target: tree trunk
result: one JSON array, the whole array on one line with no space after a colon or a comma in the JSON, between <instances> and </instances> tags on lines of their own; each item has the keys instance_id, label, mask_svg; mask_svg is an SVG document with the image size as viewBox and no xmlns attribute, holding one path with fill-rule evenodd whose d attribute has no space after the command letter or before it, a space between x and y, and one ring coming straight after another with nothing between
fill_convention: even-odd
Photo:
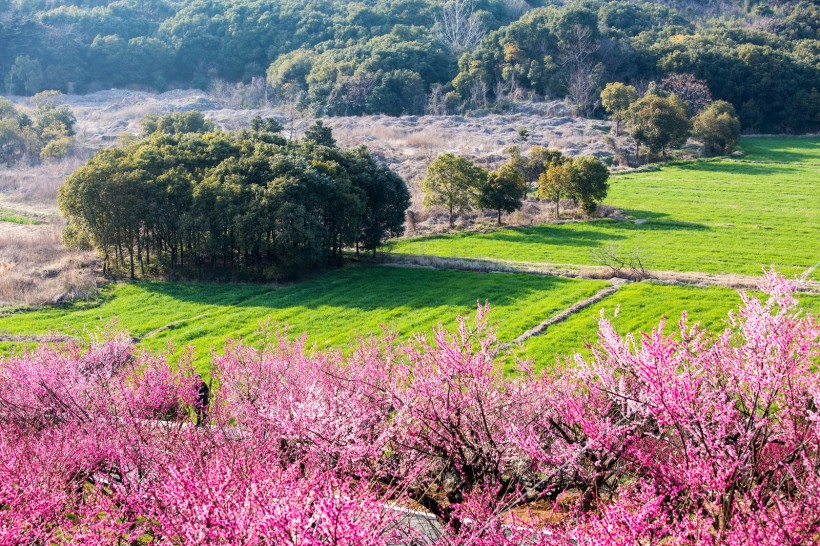
<instances>
[{"instance_id":1,"label":"tree trunk","mask_svg":"<svg viewBox=\"0 0 820 546\"><path fill-rule=\"evenodd\" d=\"M502 224L502 211L500 208L497 212L497 224L500 225Z\"/></svg>"},{"instance_id":2,"label":"tree trunk","mask_svg":"<svg viewBox=\"0 0 820 546\"><path fill-rule=\"evenodd\" d=\"M449 226L451 230L454 228L454 210L452 206L449 209Z\"/></svg>"}]
</instances>

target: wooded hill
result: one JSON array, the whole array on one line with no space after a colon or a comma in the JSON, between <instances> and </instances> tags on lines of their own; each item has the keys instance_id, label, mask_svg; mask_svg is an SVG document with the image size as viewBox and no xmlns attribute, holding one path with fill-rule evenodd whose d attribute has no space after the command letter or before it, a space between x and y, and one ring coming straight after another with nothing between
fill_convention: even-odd
<instances>
[{"instance_id":1,"label":"wooded hill","mask_svg":"<svg viewBox=\"0 0 820 546\"><path fill-rule=\"evenodd\" d=\"M707 82L715 98L730 101L740 114L745 131L806 132L820 129L820 43L818 35L819 8L812 2L642 0L555 2L512 0L371 0L351 3L327 0L124 0L112 2L101 0L0 0L0 74L5 94L32 94L45 89L81 93L113 87L137 87L161 90L178 87L216 87L240 83L248 101L282 101L319 115L452 113L472 109L498 108L519 99L568 96L581 114L599 114L598 91L610 80L643 85L672 73L690 73Z\"/></svg>"}]
</instances>

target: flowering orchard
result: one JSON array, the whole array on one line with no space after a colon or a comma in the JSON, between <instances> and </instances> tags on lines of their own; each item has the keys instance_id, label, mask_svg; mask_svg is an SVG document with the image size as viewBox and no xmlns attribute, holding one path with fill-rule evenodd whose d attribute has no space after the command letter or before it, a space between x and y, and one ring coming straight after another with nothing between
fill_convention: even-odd
<instances>
[{"instance_id":1,"label":"flowering orchard","mask_svg":"<svg viewBox=\"0 0 820 546\"><path fill-rule=\"evenodd\" d=\"M663 326L638 337L620 337L604 317L591 359L578 357L558 374L537 375L525 365L515 374L503 374L494 357L494 338L485 326L486 306L452 333L442 330L402 343L391 337L364 342L350 355L309 351L303 342L274 337L259 349L232 343L214 360L208 408L202 406L201 383L188 359L171 363L167 356L137 352L128 337L114 335L86 346L43 346L23 356L0 361L0 543L368 545L709 544L806 544L820 541L820 322L800 311L793 295L797 284L769 272L761 282L764 299L744 295L741 307L729 316L724 334L712 337L682 319L676 335L664 335ZM423 532L406 522L407 509L428 514L436 523Z\"/></svg>"}]
</instances>

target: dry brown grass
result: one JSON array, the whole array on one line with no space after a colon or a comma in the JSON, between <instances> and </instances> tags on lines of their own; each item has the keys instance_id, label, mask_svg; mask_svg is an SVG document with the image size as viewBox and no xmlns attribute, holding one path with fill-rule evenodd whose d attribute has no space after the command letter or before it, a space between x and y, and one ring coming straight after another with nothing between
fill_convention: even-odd
<instances>
[{"instance_id":1,"label":"dry brown grass","mask_svg":"<svg viewBox=\"0 0 820 546\"><path fill-rule=\"evenodd\" d=\"M60 227L56 225L37 226L8 224L0 224L0 305L37 305L87 298L97 291L96 260L93 253L67 250L60 242Z\"/></svg>"},{"instance_id":2,"label":"dry brown grass","mask_svg":"<svg viewBox=\"0 0 820 546\"><path fill-rule=\"evenodd\" d=\"M66 176L84 163L82 158L70 157L58 162L46 163L35 166L18 165L13 168L0 171L0 190L8 200L21 203L45 205L39 209L46 209L48 213L56 211L56 199L58 191Z\"/></svg>"}]
</instances>

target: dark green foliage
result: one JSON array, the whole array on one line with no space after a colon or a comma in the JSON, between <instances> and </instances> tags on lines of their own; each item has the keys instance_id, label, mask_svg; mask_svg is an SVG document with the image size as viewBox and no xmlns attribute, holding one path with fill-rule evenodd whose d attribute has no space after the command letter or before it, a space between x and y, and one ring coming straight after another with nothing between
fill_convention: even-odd
<instances>
[{"instance_id":1,"label":"dark green foliage","mask_svg":"<svg viewBox=\"0 0 820 546\"><path fill-rule=\"evenodd\" d=\"M709 156L728 154L734 151L740 138L740 122L732 105L723 101L717 101L710 105L693 120L695 135L702 140L704 147L704 155Z\"/></svg>"},{"instance_id":2,"label":"dark green foliage","mask_svg":"<svg viewBox=\"0 0 820 546\"><path fill-rule=\"evenodd\" d=\"M0 163L10 165L22 159L32 162L40 158L45 160L58 159L65 156L73 144L72 137L75 133L74 127L76 119L73 113L66 105L60 104L60 94L55 91L45 91L34 96L35 109L32 118L18 109L9 101L0 96Z\"/></svg>"},{"instance_id":3,"label":"dark green foliage","mask_svg":"<svg viewBox=\"0 0 820 546\"><path fill-rule=\"evenodd\" d=\"M446 109L485 108L522 96L569 97L580 111L597 113L594 99L607 82L636 83L687 73L705 82L715 99L729 101L739 113L745 130L807 132L820 130L820 8L811 0L695 2L688 0L570 0L550 3L543 0L475 0L470 7L486 36L459 48L439 32L445 12L442 0L371 0L364 2L313 0L120 0L113 2L76 0L0 1L0 79L6 94L32 94L45 88L80 93L121 86L140 86L163 90L175 87L206 87L217 80L260 84L265 73L270 98L291 100L318 115L421 114L431 91L439 85Z\"/></svg>"},{"instance_id":4,"label":"dark green foliage","mask_svg":"<svg viewBox=\"0 0 820 546\"><path fill-rule=\"evenodd\" d=\"M332 135L332 129L324 124L321 120L317 120L315 123L306 129L304 137L305 141L309 141L322 146L331 147L335 147L336 143L334 138Z\"/></svg>"},{"instance_id":5,"label":"dark green foliage","mask_svg":"<svg viewBox=\"0 0 820 546\"><path fill-rule=\"evenodd\" d=\"M510 213L521 208L523 199L526 193L526 185L523 177L513 164L507 163L497 170L489 172L487 177L478 188L477 201L478 207L496 211L498 224L501 224L502 212Z\"/></svg>"},{"instance_id":6,"label":"dark green foliage","mask_svg":"<svg viewBox=\"0 0 820 546\"><path fill-rule=\"evenodd\" d=\"M565 158L561 161L553 162L541 176L539 180L539 198L552 200L555 204L555 215L557 219L560 214L560 199L565 198L573 199L588 215L596 211L597 203L601 201L607 196L609 173L607 167L597 158L589 156L584 156L573 158Z\"/></svg>"},{"instance_id":7,"label":"dark green foliage","mask_svg":"<svg viewBox=\"0 0 820 546\"><path fill-rule=\"evenodd\" d=\"M184 133L204 133L213 131L215 127L213 123L205 118L201 112L197 111L189 111L185 112L178 112L162 116L152 115L147 117L142 120L141 127L142 136L148 136L154 133L158 132L170 135Z\"/></svg>"},{"instance_id":8,"label":"dark green foliage","mask_svg":"<svg viewBox=\"0 0 820 546\"><path fill-rule=\"evenodd\" d=\"M409 194L402 180L387 168L377 164L365 149L346 150L309 143L288 142L268 130L234 132L156 131L145 139L122 147L101 150L85 165L69 176L59 195L59 207L69 221L67 243L77 246L90 245L98 251L109 271L126 270L132 277L139 273L253 279L290 277L340 261L342 249L355 245L374 250L386 237L401 235Z\"/></svg>"},{"instance_id":9,"label":"dark green foliage","mask_svg":"<svg viewBox=\"0 0 820 546\"><path fill-rule=\"evenodd\" d=\"M691 123L687 115L687 108L685 103L674 95L665 97L652 93L648 93L643 97L631 105L626 115L627 127L637 146L646 145L652 153L662 153L665 158L669 148L677 148L685 143L691 132ZM639 155L638 149L635 155Z\"/></svg>"}]
</instances>

